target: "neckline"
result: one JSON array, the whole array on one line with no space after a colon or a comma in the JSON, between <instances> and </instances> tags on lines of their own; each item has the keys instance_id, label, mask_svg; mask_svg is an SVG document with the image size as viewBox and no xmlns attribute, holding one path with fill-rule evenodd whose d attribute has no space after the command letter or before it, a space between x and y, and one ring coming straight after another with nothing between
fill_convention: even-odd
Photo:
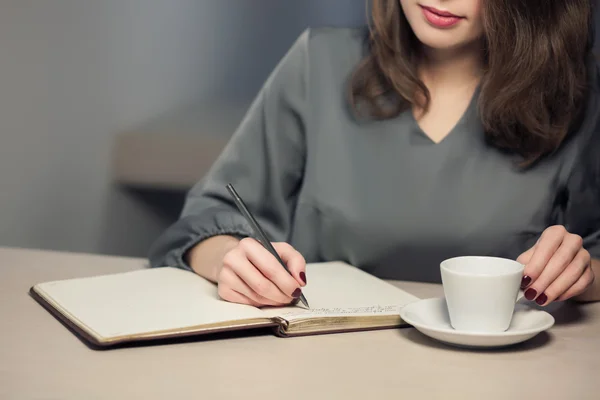
<instances>
[{"instance_id":1,"label":"neckline","mask_svg":"<svg viewBox=\"0 0 600 400\"><path fill-rule=\"evenodd\" d=\"M475 104L479 96L480 88L480 84L478 84L475 89L468 104L466 109L456 123L442 139L438 142L434 141L420 126L411 109L408 110L409 117L412 125L413 125L413 131L417 133L422 138L426 139L427 143L433 145L440 145L445 142L452 136L456 136L456 131L467 122L467 121L474 109L476 104Z\"/></svg>"}]
</instances>

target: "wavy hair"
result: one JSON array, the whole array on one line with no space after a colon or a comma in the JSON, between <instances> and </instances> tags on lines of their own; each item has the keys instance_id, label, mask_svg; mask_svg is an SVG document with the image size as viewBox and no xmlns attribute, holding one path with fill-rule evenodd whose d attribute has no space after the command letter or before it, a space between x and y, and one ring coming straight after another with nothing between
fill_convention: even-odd
<instances>
[{"instance_id":1,"label":"wavy hair","mask_svg":"<svg viewBox=\"0 0 600 400\"><path fill-rule=\"evenodd\" d=\"M484 0L482 4L484 35L484 68L478 101L478 108L488 142L498 148L520 155L524 164L530 164L559 147L580 118L585 100L588 77L588 58L592 53L594 33L592 0ZM372 0L368 42L370 51L353 72L350 88L350 102L356 112L364 105L369 117L380 119L392 118L415 105L427 110L430 99L429 91L416 73L419 60L419 42L405 17L398 0Z\"/></svg>"}]
</instances>

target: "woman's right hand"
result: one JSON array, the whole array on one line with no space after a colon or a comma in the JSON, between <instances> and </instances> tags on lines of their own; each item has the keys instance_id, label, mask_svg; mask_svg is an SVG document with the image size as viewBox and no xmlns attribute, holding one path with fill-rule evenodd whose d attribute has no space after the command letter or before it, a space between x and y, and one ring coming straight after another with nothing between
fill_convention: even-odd
<instances>
[{"instance_id":1,"label":"woman's right hand","mask_svg":"<svg viewBox=\"0 0 600 400\"><path fill-rule=\"evenodd\" d=\"M247 304L258 307L267 306L281 306L289 304L300 296L302 287L306 286L306 278L305 271L306 263L302 255L289 244L283 242L271 243L290 271L289 274L280 264L274 256L257 241L251 238L244 238L223 256L222 265L217 278L219 296L224 300L236 303Z\"/></svg>"}]
</instances>

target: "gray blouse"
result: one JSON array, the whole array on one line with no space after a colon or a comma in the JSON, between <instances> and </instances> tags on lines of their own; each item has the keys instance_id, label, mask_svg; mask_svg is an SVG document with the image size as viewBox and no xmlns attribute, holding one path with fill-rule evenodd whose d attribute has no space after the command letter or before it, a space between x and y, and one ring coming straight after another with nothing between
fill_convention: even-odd
<instances>
[{"instance_id":1,"label":"gray blouse","mask_svg":"<svg viewBox=\"0 0 600 400\"><path fill-rule=\"evenodd\" d=\"M232 183L272 240L288 242L301 252L308 262L342 260L382 278L440 282L439 263L446 258L462 255L493 255L514 258L533 245L546 226L561 224L584 238L584 244L594 257L600 257L600 150L597 70L594 64L588 110L582 127L555 153L528 170L520 170L510 156L486 144L477 111L477 92L459 122L442 142L436 144L421 131L410 111L388 121L358 121L353 117L346 99L348 77L365 52L365 35L362 29L321 28L305 31L273 71L228 144L210 171L189 193L180 219L164 232L151 248L150 263L155 267L170 265L190 269L183 259L184 253L198 242L214 235L252 236L252 231L233 203L225 186Z\"/></svg>"}]
</instances>

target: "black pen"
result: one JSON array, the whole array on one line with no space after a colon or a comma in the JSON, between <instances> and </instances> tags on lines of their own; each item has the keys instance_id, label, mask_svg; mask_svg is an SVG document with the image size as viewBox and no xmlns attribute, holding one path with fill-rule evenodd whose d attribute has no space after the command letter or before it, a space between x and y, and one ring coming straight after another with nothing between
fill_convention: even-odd
<instances>
[{"instance_id":1,"label":"black pen","mask_svg":"<svg viewBox=\"0 0 600 400\"><path fill-rule=\"evenodd\" d=\"M251 226L255 234L257 240L274 256L287 272L291 274L288 268L274 248L267 236L250 212L241 198L230 183L226 187L232 196L239 210ZM310 308L304 295L301 292L299 299L307 308Z\"/></svg>"}]
</instances>

